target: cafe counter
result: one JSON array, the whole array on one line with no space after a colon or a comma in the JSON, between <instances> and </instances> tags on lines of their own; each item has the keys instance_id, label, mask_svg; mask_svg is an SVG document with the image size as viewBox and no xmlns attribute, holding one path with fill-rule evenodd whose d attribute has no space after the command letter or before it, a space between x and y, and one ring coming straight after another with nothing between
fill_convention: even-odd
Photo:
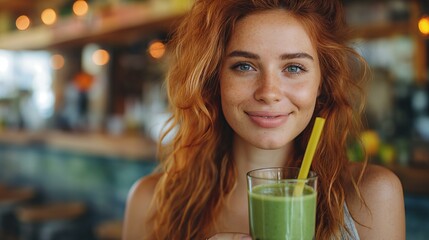
<instances>
[{"instance_id":1,"label":"cafe counter","mask_svg":"<svg viewBox=\"0 0 429 240\"><path fill-rule=\"evenodd\" d=\"M127 160L153 160L156 155L156 143L150 139L142 135L128 135L114 136L96 133L68 133L52 131L42 132L35 132L13 131L9 130L0 132L0 144L9 144L22 145L33 144L44 145L48 147L70 151L101 156L109 156L116 157Z\"/></svg>"}]
</instances>

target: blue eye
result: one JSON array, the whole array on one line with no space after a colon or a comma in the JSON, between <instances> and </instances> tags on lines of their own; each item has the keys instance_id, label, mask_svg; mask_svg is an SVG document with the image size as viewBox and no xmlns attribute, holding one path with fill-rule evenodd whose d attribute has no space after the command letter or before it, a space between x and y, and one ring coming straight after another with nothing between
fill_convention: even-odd
<instances>
[{"instance_id":1,"label":"blue eye","mask_svg":"<svg viewBox=\"0 0 429 240\"><path fill-rule=\"evenodd\" d=\"M297 72L301 69L299 67L295 66L289 66L291 67L287 67L287 70L290 72Z\"/></svg>"},{"instance_id":2,"label":"blue eye","mask_svg":"<svg viewBox=\"0 0 429 240\"><path fill-rule=\"evenodd\" d=\"M287 66L285 69L285 71L290 73L297 74L301 73L303 71L305 72L306 71L302 66L296 65L289 65L291 66Z\"/></svg>"},{"instance_id":3,"label":"blue eye","mask_svg":"<svg viewBox=\"0 0 429 240\"><path fill-rule=\"evenodd\" d=\"M239 71L245 72L248 71L252 71L256 70L249 64L245 63L239 63L235 65L234 64L233 69L235 69Z\"/></svg>"}]
</instances>

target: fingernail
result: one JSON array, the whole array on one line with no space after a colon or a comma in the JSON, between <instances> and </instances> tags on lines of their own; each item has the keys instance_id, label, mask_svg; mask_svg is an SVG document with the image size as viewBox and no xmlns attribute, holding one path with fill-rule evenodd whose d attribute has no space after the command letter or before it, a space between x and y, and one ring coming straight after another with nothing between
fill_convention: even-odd
<instances>
[{"instance_id":1,"label":"fingernail","mask_svg":"<svg viewBox=\"0 0 429 240\"><path fill-rule=\"evenodd\" d=\"M243 236L242 235L241 240L251 240L253 239L249 236Z\"/></svg>"}]
</instances>

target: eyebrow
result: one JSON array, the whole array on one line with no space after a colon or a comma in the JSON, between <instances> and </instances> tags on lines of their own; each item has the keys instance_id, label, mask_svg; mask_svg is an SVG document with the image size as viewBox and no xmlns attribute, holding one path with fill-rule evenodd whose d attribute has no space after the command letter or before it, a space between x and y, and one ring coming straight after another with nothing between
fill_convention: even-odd
<instances>
[{"instance_id":1,"label":"eyebrow","mask_svg":"<svg viewBox=\"0 0 429 240\"><path fill-rule=\"evenodd\" d=\"M261 58L256 54L245 51L241 51L235 50L237 51L234 51L228 54L228 57L241 57L253 59L257 60Z\"/></svg>"},{"instance_id":2,"label":"eyebrow","mask_svg":"<svg viewBox=\"0 0 429 240\"><path fill-rule=\"evenodd\" d=\"M226 56L231 57L241 57L253 59L258 60L260 59L259 55L250 52L237 50L235 51L233 51ZM302 58L306 58L312 60L314 60L314 58L310 55L304 52L299 52L297 53L290 53L282 54L280 57L281 60L293 59Z\"/></svg>"},{"instance_id":3,"label":"eyebrow","mask_svg":"<svg viewBox=\"0 0 429 240\"><path fill-rule=\"evenodd\" d=\"M305 58L312 60L314 60L314 58L310 55L306 53L302 52L297 52L299 53L282 54L280 57L280 59L284 60L288 59Z\"/></svg>"}]
</instances>

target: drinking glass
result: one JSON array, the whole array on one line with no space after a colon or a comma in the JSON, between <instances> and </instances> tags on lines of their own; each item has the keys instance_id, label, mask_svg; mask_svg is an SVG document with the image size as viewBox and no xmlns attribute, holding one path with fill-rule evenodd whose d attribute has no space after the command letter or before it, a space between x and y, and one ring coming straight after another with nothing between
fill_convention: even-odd
<instances>
[{"instance_id":1,"label":"drinking glass","mask_svg":"<svg viewBox=\"0 0 429 240\"><path fill-rule=\"evenodd\" d=\"M272 168L255 169L247 173L250 232L254 240L311 240L315 238L316 207L317 195L317 176L315 172L310 171L307 179L298 179L299 168L276 167Z\"/></svg>"}]
</instances>

